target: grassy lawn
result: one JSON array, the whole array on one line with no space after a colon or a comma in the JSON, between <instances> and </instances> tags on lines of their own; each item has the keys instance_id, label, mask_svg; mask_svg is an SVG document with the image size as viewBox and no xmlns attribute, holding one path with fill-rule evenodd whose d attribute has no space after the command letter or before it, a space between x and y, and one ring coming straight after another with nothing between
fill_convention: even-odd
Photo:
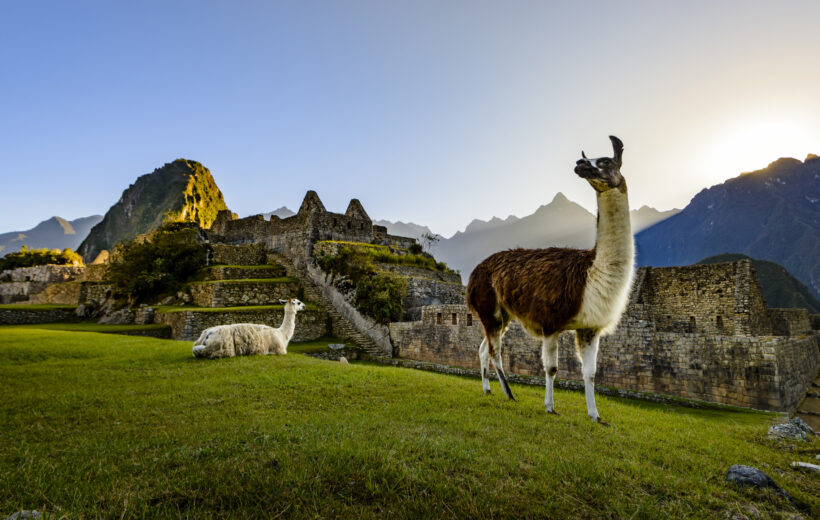
<instances>
[{"instance_id":1,"label":"grassy lawn","mask_svg":"<svg viewBox=\"0 0 820 520\"><path fill-rule=\"evenodd\" d=\"M19 325L14 327L23 328L50 330L73 331L110 333L140 331L157 330L169 328L169 325L159 324L147 324L143 325L133 324L102 324L87 321L85 322L60 322L39 324Z\"/></svg>"},{"instance_id":2,"label":"grassy lawn","mask_svg":"<svg viewBox=\"0 0 820 520\"><path fill-rule=\"evenodd\" d=\"M76 309L78 305L50 304L0 304L0 310L21 310L38 311L61 310Z\"/></svg>"},{"instance_id":3,"label":"grassy lawn","mask_svg":"<svg viewBox=\"0 0 820 520\"><path fill-rule=\"evenodd\" d=\"M820 479L791 469L790 461L814 459L819 441L799 445L791 452L765 436L774 414L692 409L599 396L599 410L613 425L607 429L587 420L582 393L556 390L559 417L544 414L540 388L516 386L517 403L504 400L495 384L493 396L483 396L478 380L399 368L362 364L344 365L295 354L195 361L189 342L18 327L1 327L0 345L3 397L0 401L0 518L21 509L58 510L57 518L271 518L280 517L419 518L726 518L752 503L766 518L797 511L806 517L820 517ZM763 469L794 497L797 507L773 492L739 490L724 483L724 473L731 464L749 464ZM293 346L292 350L317 348L324 341Z\"/></svg>"}]
</instances>

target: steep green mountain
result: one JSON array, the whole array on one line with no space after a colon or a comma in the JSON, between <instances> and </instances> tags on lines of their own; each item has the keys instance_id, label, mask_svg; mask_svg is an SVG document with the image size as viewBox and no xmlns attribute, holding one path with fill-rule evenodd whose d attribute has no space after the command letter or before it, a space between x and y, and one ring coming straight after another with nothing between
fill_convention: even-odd
<instances>
[{"instance_id":1,"label":"steep green mountain","mask_svg":"<svg viewBox=\"0 0 820 520\"><path fill-rule=\"evenodd\" d=\"M204 227L210 227L218 212L227 208L222 195L209 170L194 160L178 159L140 177L122 195L118 202L111 207L101 222L92 228L88 236L77 250L89 263L103 250L109 250L120 241L133 238L140 234L152 231L165 222L183 221L195 222Z\"/></svg>"},{"instance_id":2,"label":"steep green mountain","mask_svg":"<svg viewBox=\"0 0 820 520\"><path fill-rule=\"evenodd\" d=\"M697 264L710 264L737 261L743 259L751 260L757 274L757 279L767 306L771 308L803 308L808 309L810 313L820 313L820 303L806 286L794 277L782 266L773 262L751 258L746 255L740 254L725 253L700 260Z\"/></svg>"},{"instance_id":3,"label":"steep green mountain","mask_svg":"<svg viewBox=\"0 0 820 520\"><path fill-rule=\"evenodd\" d=\"M69 221L56 216L41 222L33 228L25 231L14 231L0 234L0 256L13 252L19 251L24 244L33 249L45 248L52 249L63 249L67 248L76 249L88 234L91 227L103 220L101 215L88 216Z\"/></svg>"},{"instance_id":4,"label":"steep green mountain","mask_svg":"<svg viewBox=\"0 0 820 520\"><path fill-rule=\"evenodd\" d=\"M812 290L815 297L820 296L820 158L809 156L804 162L794 159L780 159L761 170L745 174L699 192L684 210L636 235L636 242L639 265L663 266L692 264L700 259L725 252L742 253L754 258L769 260L781 265Z\"/></svg>"}]
</instances>

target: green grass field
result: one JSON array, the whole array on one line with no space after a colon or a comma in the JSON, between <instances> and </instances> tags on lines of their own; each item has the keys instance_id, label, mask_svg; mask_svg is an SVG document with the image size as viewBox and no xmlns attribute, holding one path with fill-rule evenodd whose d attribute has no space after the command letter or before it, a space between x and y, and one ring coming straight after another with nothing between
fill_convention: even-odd
<instances>
[{"instance_id":1,"label":"green grass field","mask_svg":"<svg viewBox=\"0 0 820 520\"><path fill-rule=\"evenodd\" d=\"M790 461L814 459L819 441L797 445L792 451L766 437L767 426L778 416L762 413L687 408L599 396L598 406L610 429L588 420L582 393L556 390L557 417L544 414L542 388L516 386L517 402L505 401L494 382L494 395L483 396L478 380L369 364L342 365L293 353L318 347L320 343L295 345L288 356L262 356L217 360L194 360L189 342L6 326L0 328L0 367L4 399L0 400L0 518L22 509L46 509L56 518L318 518L730 518L750 503L768 518L797 512L807 518L820 516L820 478L790 469ZM773 492L736 489L723 481L731 464L749 464L763 469L795 498L794 505Z\"/></svg>"}]
</instances>

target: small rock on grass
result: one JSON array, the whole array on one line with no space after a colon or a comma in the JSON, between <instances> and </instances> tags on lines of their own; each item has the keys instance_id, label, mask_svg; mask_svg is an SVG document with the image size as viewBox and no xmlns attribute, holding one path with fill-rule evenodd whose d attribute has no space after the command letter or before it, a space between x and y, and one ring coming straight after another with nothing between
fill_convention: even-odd
<instances>
[{"instance_id":1,"label":"small rock on grass","mask_svg":"<svg viewBox=\"0 0 820 520\"><path fill-rule=\"evenodd\" d=\"M801 462L792 462L791 466L797 469L801 469L813 472L820 473L820 465L813 464Z\"/></svg>"},{"instance_id":2,"label":"small rock on grass","mask_svg":"<svg viewBox=\"0 0 820 520\"><path fill-rule=\"evenodd\" d=\"M6 520L36 519L41 517L42 513L41 513L36 510L21 510L9 516Z\"/></svg>"},{"instance_id":3,"label":"small rock on grass","mask_svg":"<svg viewBox=\"0 0 820 520\"><path fill-rule=\"evenodd\" d=\"M778 438L795 440L808 441L808 436L816 434L815 433L812 428L801 419L798 417L794 417L789 422L770 426L768 432L770 439Z\"/></svg>"},{"instance_id":4,"label":"small rock on grass","mask_svg":"<svg viewBox=\"0 0 820 520\"><path fill-rule=\"evenodd\" d=\"M347 358L343 356L342 355L339 359L339 362L343 364L349 364Z\"/></svg>"},{"instance_id":5,"label":"small rock on grass","mask_svg":"<svg viewBox=\"0 0 820 520\"><path fill-rule=\"evenodd\" d=\"M728 470L726 476L726 481L732 483L744 486L751 486L759 488L763 488L770 487L777 491L791 501L791 497L774 482L769 476L758 469L753 467L742 465L733 465Z\"/></svg>"}]
</instances>

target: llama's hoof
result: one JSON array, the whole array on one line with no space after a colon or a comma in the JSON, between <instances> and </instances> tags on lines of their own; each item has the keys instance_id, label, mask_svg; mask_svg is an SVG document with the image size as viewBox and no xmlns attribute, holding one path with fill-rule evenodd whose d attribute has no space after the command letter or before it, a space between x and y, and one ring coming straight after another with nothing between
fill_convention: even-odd
<instances>
[{"instance_id":1,"label":"llama's hoof","mask_svg":"<svg viewBox=\"0 0 820 520\"><path fill-rule=\"evenodd\" d=\"M557 412L558 411L553 410L546 410L546 413L557 416L561 415Z\"/></svg>"},{"instance_id":2,"label":"llama's hoof","mask_svg":"<svg viewBox=\"0 0 820 520\"><path fill-rule=\"evenodd\" d=\"M606 422L604 422L599 416L596 420L597 423L603 426L608 427L610 426L610 424Z\"/></svg>"},{"instance_id":3,"label":"llama's hoof","mask_svg":"<svg viewBox=\"0 0 820 520\"><path fill-rule=\"evenodd\" d=\"M491 390L489 389L484 389L483 392L486 395L491 395Z\"/></svg>"}]
</instances>

